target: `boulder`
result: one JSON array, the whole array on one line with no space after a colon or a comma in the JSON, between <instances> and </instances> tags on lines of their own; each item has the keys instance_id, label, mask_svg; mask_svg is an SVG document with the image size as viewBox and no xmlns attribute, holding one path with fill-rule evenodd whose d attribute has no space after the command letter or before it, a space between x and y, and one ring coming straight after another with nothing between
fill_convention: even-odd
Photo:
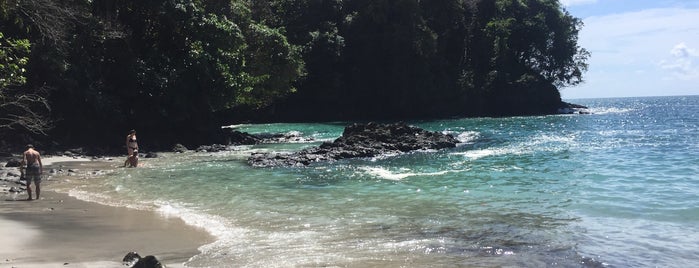
<instances>
[{"instance_id":1,"label":"boulder","mask_svg":"<svg viewBox=\"0 0 699 268\"><path fill-rule=\"evenodd\" d=\"M306 149L298 152L285 154L263 153L257 153L248 158L248 163L253 166L258 167L285 166L306 166L315 162L340 160L345 158L372 157L383 155L404 153L417 150L441 149L455 147L459 140L450 135L437 132L432 132L402 123L388 124L369 123L361 124L356 123L346 127L341 137L332 142L326 142L317 147Z\"/></svg>"},{"instance_id":2,"label":"boulder","mask_svg":"<svg viewBox=\"0 0 699 268\"><path fill-rule=\"evenodd\" d=\"M175 144L172 149L172 152L179 153L183 153L188 151L188 148L181 144Z\"/></svg>"},{"instance_id":3,"label":"boulder","mask_svg":"<svg viewBox=\"0 0 699 268\"><path fill-rule=\"evenodd\" d=\"M132 267L133 268L164 268L165 266L155 257L151 255L148 255L138 260Z\"/></svg>"},{"instance_id":4,"label":"boulder","mask_svg":"<svg viewBox=\"0 0 699 268\"><path fill-rule=\"evenodd\" d=\"M21 161L17 159L11 159L6 163L5 167L20 167L21 163Z\"/></svg>"},{"instance_id":5,"label":"boulder","mask_svg":"<svg viewBox=\"0 0 699 268\"><path fill-rule=\"evenodd\" d=\"M260 143L280 143L301 142L310 142L315 140L311 137L304 137L301 132L295 131L285 133L262 133L254 134L254 136L261 140Z\"/></svg>"},{"instance_id":6,"label":"boulder","mask_svg":"<svg viewBox=\"0 0 699 268\"><path fill-rule=\"evenodd\" d=\"M564 102L563 101L561 107L558 108L557 113L560 114L590 114L588 107L582 105Z\"/></svg>"},{"instance_id":7,"label":"boulder","mask_svg":"<svg viewBox=\"0 0 699 268\"><path fill-rule=\"evenodd\" d=\"M131 266L141 259L141 256L136 252L128 252L122 260L123 264L126 266Z\"/></svg>"},{"instance_id":8,"label":"boulder","mask_svg":"<svg viewBox=\"0 0 699 268\"><path fill-rule=\"evenodd\" d=\"M198 152L217 152L224 151L228 150L228 147L224 145L218 144L214 144L212 145L204 145L200 146L195 150Z\"/></svg>"},{"instance_id":9,"label":"boulder","mask_svg":"<svg viewBox=\"0 0 699 268\"><path fill-rule=\"evenodd\" d=\"M229 132L227 138L228 136L229 144L232 145L252 145L257 144L261 142L261 138L255 136L247 133L234 130L234 131Z\"/></svg>"},{"instance_id":10,"label":"boulder","mask_svg":"<svg viewBox=\"0 0 699 268\"><path fill-rule=\"evenodd\" d=\"M124 266L128 266L134 268L163 268L165 267L155 256L149 255L142 258L138 253L134 252L129 252L122 260Z\"/></svg>"}]
</instances>

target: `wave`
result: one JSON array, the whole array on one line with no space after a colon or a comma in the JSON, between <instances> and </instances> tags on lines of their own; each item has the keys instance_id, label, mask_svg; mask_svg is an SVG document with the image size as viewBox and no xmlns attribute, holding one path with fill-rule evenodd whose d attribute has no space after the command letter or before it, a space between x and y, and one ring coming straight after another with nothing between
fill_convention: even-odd
<instances>
[{"instance_id":1,"label":"wave","mask_svg":"<svg viewBox=\"0 0 699 268\"><path fill-rule=\"evenodd\" d=\"M246 229L237 227L228 220L221 216L210 215L206 213L201 212L201 209L191 208L184 204L177 204L167 201L157 200L149 202L143 201L139 202L132 199L127 200L117 199L104 194L93 193L82 190L72 189L66 193L70 196L80 200L115 207L120 207L145 211L152 211L165 218L177 218L181 220L186 224L205 231L217 239L211 243L203 245L198 248L201 253L190 258L187 262L191 262L203 257L204 254L216 254L216 252L221 252L223 248L227 248L231 241L238 241L244 238L248 230Z\"/></svg>"},{"instance_id":2,"label":"wave","mask_svg":"<svg viewBox=\"0 0 699 268\"><path fill-rule=\"evenodd\" d=\"M630 108L609 107L593 107L588 109L588 111L592 114L597 114L601 115L606 114L619 114L628 113L633 111L636 109Z\"/></svg>"},{"instance_id":3,"label":"wave","mask_svg":"<svg viewBox=\"0 0 699 268\"><path fill-rule=\"evenodd\" d=\"M518 142L500 147L494 147L457 152L451 153L451 155L456 155L463 156L472 160L495 156L510 155L519 155L528 154L539 151L555 152L556 151L566 150L578 146L577 137L575 134L563 135L554 135L540 134L530 138L524 137L525 141Z\"/></svg>"},{"instance_id":4,"label":"wave","mask_svg":"<svg viewBox=\"0 0 699 268\"><path fill-rule=\"evenodd\" d=\"M454 137L460 142L463 143L472 143L476 141L481 138L481 136L480 132L474 131L463 131L465 132L461 132Z\"/></svg>"},{"instance_id":5,"label":"wave","mask_svg":"<svg viewBox=\"0 0 699 268\"><path fill-rule=\"evenodd\" d=\"M452 153L452 155L458 155L466 157L472 160L474 160L492 156L507 155L515 155L525 153L521 149L513 148L486 148L488 149L468 150L470 151Z\"/></svg>"},{"instance_id":6,"label":"wave","mask_svg":"<svg viewBox=\"0 0 699 268\"><path fill-rule=\"evenodd\" d=\"M389 180L398 181L402 180L408 177L417 176L437 176L445 174L450 171L443 171L427 173L422 173L410 172L410 169L406 168L401 168L399 172L394 172L382 167L374 167L365 166L357 168L365 172L371 176L376 177L383 179Z\"/></svg>"},{"instance_id":7,"label":"wave","mask_svg":"<svg viewBox=\"0 0 699 268\"><path fill-rule=\"evenodd\" d=\"M83 201L95 203L108 206L117 207L121 207L139 210L152 210L155 208L153 206L145 203L136 203L132 201L128 201L119 199L116 199L105 194L90 192L83 190L75 189L71 189L66 192L63 192L70 196ZM57 192L61 192L60 190L56 189Z\"/></svg>"},{"instance_id":8,"label":"wave","mask_svg":"<svg viewBox=\"0 0 699 268\"><path fill-rule=\"evenodd\" d=\"M251 126L254 124L234 124L232 125L228 125L220 127L223 128L235 129Z\"/></svg>"}]
</instances>

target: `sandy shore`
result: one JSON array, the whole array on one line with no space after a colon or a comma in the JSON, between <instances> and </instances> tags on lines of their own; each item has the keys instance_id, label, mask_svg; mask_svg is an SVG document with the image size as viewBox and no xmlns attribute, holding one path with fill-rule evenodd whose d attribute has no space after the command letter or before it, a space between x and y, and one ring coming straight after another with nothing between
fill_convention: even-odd
<instances>
[{"instance_id":1,"label":"sandy shore","mask_svg":"<svg viewBox=\"0 0 699 268\"><path fill-rule=\"evenodd\" d=\"M42 183L41 200L25 201L27 193L0 193L0 238L0 267L124 267L120 261L129 251L136 251L142 256L153 255L169 267L183 267L182 263L199 253L198 247L213 241L212 237L203 230L187 225L181 219L165 218L153 212L107 206L78 200L65 194L51 191L51 184L60 182L62 178L58 175L54 175L51 180ZM47 157L42 161L47 169L59 164L64 168L85 165L86 159L58 158ZM113 168L119 160L101 163L93 161L88 165L95 167Z\"/></svg>"}]
</instances>

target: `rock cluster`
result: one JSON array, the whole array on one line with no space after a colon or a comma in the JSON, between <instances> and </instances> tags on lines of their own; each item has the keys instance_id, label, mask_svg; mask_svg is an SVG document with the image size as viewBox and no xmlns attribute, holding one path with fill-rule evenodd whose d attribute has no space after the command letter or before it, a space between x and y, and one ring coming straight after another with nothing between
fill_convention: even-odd
<instances>
[{"instance_id":1,"label":"rock cluster","mask_svg":"<svg viewBox=\"0 0 699 268\"><path fill-rule=\"evenodd\" d=\"M138 253L134 252L129 252L123 259L122 261L124 265L133 268L163 268L166 266L160 262L155 256L149 255L142 258Z\"/></svg>"},{"instance_id":2,"label":"rock cluster","mask_svg":"<svg viewBox=\"0 0 699 268\"><path fill-rule=\"evenodd\" d=\"M327 142L317 147L306 149L298 152L287 154L257 153L248 158L248 163L253 166L258 167L289 166L305 166L315 162L326 161L331 161L348 158L365 157L402 153L417 150L439 149L455 147L459 141L451 135L428 131L402 123L388 124L368 123L366 124L353 124L345 128L342 136L331 143Z\"/></svg>"},{"instance_id":3,"label":"rock cluster","mask_svg":"<svg viewBox=\"0 0 699 268\"><path fill-rule=\"evenodd\" d=\"M582 105L564 102L563 101L562 106L563 107L558 108L557 113L560 114L590 114L589 109L588 107Z\"/></svg>"},{"instance_id":4,"label":"rock cluster","mask_svg":"<svg viewBox=\"0 0 699 268\"><path fill-rule=\"evenodd\" d=\"M199 152L217 152L233 150L235 146L244 145L254 145L264 143L276 143L299 142L306 142L313 141L313 138L309 138L303 137L301 133L296 132L282 133L267 133L251 134L235 130L226 133L226 144L199 145L194 151ZM184 145L179 143L174 145L171 151L177 153L184 153L190 150Z\"/></svg>"}]
</instances>

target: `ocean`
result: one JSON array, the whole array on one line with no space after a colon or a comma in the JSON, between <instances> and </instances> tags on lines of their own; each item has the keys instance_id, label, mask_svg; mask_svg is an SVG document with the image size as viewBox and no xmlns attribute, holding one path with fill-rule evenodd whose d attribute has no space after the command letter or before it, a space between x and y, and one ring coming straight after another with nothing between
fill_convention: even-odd
<instances>
[{"instance_id":1,"label":"ocean","mask_svg":"<svg viewBox=\"0 0 699 268\"><path fill-rule=\"evenodd\" d=\"M301 168L252 168L245 161L252 152L292 152L338 138L348 122L258 124L237 126L238 130L253 133L292 133L311 139L302 142L238 146L229 151L214 153L161 153L158 159L141 159L143 168L117 168L102 175L50 186L80 199L111 205L157 211L164 217L178 217L213 234L217 241L200 247L201 252L185 263L186 267L699 267L699 96L590 99L568 100L589 107L592 114L496 118L469 118L406 122L425 129L453 134L461 142L456 148L436 151L425 151L366 159L353 159L315 164ZM158 137L139 137L140 147L147 149L148 140Z\"/></svg>"}]
</instances>

